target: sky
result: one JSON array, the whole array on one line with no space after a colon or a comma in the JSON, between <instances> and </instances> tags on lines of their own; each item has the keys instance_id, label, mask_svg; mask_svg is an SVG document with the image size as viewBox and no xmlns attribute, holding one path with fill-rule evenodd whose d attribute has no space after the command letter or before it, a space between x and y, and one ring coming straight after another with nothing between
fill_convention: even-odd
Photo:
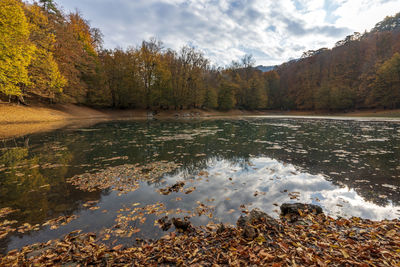
<instances>
[{"instance_id":1,"label":"sky","mask_svg":"<svg viewBox=\"0 0 400 267\"><path fill-rule=\"evenodd\" d=\"M400 0L55 0L65 12L79 10L92 26L100 29L104 35L104 47L110 49L118 47L125 48L131 46L136 47L143 41L154 37L162 41L165 47L178 50L185 45L189 45L201 50L212 63L219 66L225 66L233 60L238 60L246 54L252 54L257 64L267 65L276 65L301 56L304 51L326 47L331 48L338 41L355 32L363 32L372 28L377 23L389 15L394 15L400 11Z\"/></svg>"}]
</instances>

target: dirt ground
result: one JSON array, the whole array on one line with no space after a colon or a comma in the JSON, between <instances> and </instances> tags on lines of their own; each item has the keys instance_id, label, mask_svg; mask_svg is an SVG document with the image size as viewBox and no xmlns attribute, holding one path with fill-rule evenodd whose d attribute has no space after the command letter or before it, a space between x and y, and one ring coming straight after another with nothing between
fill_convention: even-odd
<instances>
[{"instance_id":1,"label":"dirt ground","mask_svg":"<svg viewBox=\"0 0 400 267\"><path fill-rule=\"evenodd\" d=\"M357 117L400 117L400 110L372 110L354 111L345 113L341 113L310 111L253 111L233 110L225 112L210 110L192 109L194 110L172 110L156 112L152 114L145 110L125 110L97 109L71 104L60 104L49 106L26 106L4 103L0 103L0 139L3 139L25 135L38 132L48 131L63 127L70 124L92 124L103 120L126 119L145 119L149 117L162 118L200 118L250 116L271 116L275 115L292 116L334 116Z\"/></svg>"}]
</instances>

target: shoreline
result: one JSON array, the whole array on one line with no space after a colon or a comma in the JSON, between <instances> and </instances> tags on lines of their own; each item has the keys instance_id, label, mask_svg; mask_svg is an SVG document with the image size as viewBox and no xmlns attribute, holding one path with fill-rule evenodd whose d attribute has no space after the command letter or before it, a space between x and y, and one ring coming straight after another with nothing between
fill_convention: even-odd
<instances>
[{"instance_id":1,"label":"shoreline","mask_svg":"<svg viewBox=\"0 0 400 267\"><path fill-rule=\"evenodd\" d=\"M5 255L0 255L0 263L7 266L32 265L30 264L74 266L83 265L122 266L129 265L140 266L144 265L187 266L246 266L250 265L275 266L335 266L350 265L365 266L369 265L396 266L400 263L400 227L399 220L372 221L355 217L348 219L342 218L334 219L324 214L318 205L295 203L281 205L281 217L277 221L262 211L255 209L238 219L236 226L212 223L205 226L192 226L189 220L176 218L171 218L175 230L154 241L141 239L135 244L129 245L117 244L107 245L94 233L84 233L80 230L74 231L60 239L38 244L34 244L10 251Z\"/></svg>"},{"instance_id":2,"label":"shoreline","mask_svg":"<svg viewBox=\"0 0 400 267\"><path fill-rule=\"evenodd\" d=\"M363 110L348 112L341 112L337 113L331 112L307 111L279 111L275 110L257 111L234 110L223 112L223 111L195 109L191 110L181 110L177 111L173 110L161 111L154 115L150 114L145 110L125 110L97 109L71 104L58 104L51 106L22 106L13 104L3 103L0 106L0 139L8 139L35 133L51 131L72 125L90 125L104 121L116 120L157 118L164 119L196 119L242 117L264 117L266 116L274 118L294 118L298 117L302 118L331 119L358 119L381 120L383 119L397 121L400 117L400 110Z\"/></svg>"}]
</instances>

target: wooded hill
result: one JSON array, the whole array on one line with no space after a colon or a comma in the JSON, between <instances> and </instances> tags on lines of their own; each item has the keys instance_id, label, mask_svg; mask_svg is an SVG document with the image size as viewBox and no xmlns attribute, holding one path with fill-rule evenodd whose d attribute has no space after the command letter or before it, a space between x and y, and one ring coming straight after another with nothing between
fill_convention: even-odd
<instances>
[{"instance_id":1,"label":"wooded hill","mask_svg":"<svg viewBox=\"0 0 400 267\"><path fill-rule=\"evenodd\" d=\"M99 29L94 28L78 13L64 13L53 0L42 0L33 4L16 0L1 0L0 8L0 98L6 101L60 103L74 103L100 107L161 109L214 108L225 110L236 108L247 109L318 109L341 110L378 107L389 108L400 108L400 13L379 23L369 32L353 34L338 42L333 49L322 48L316 51L306 51L300 59L282 64L273 70L265 73L254 67L255 63L252 57L248 55L224 68L212 67L201 51L186 46L177 51L164 48L162 43L154 39L143 41L140 46L123 49L106 50L102 46L102 35Z\"/></svg>"},{"instance_id":2,"label":"wooded hill","mask_svg":"<svg viewBox=\"0 0 400 267\"><path fill-rule=\"evenodd\" d=\"M270 108L321 109L345 109L378 107L391 108L400 108L400 13L392 17L387 17L370 31L363 34L355 33L336 43L333 49L322 48L316 51L305 52L300 60L285 63L278 67L277 72L280 77L280 85L278 91L270 91Z\"/></svg>"}]
</instances>

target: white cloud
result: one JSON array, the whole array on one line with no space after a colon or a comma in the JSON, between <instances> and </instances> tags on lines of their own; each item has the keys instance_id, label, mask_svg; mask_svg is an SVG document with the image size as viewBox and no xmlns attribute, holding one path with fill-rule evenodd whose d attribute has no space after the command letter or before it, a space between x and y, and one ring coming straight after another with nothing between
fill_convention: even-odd
<instances>
[{"instance_id":1,"label":"white cloud","mask_svg":"<svg viewBox=\"0 0 400 267\"><path fill-rule=\"evenodd\" d=\"M383 1L371 0L348 0L346 1L341 1L340 7L334 12L339 18L337 21L337 25L341 26L346 25L350 25L350 27L356 31L362 32L365 30L370 30L378 22L382 20L387 16L392 15L395 13L400 12L400 1L396 0Z\"/></svg>"},{"instance_id":2,"label":"white cloud","mask_svg":"<svg viewBox=\"0 0 400 267\"><path fill-rule=\"evenodd\" d=\"M59 0L60 5L71 11L77 8L82 11L84 17L90 20L93 26L100 28L105 36L105 44L107 48L135 46L140 44L142 40L153 36L162 40L166 46L178 50L183 44L191 44L204 51L207 56L215 63L221 65L228 64L247 53L252 53L259 64L270 65L279 64L289 59L301 56L302 52L309 49L317 49L323 46L331 47L335 42L353 32L371 28L374 24L388 15L392 15L399 1L390 1L340 0L329 2L322 0L284 0L280 1L250 0L239 1L233 0L124 0Z\"/></svg>"},{"instance_id":3,"label":"white cloud","mask_svg":"<svg viewBox=\"0 0 400 267\"><path fill-rule=\"evenodd\" d=\"M191 198L186 200L183 209L189 210L196 205L192 202L200 201L206 204L206 199L214 198L213 204L216 209L213 216L226 219L228 211L233 208L235 212L232 217L235 221L241 215L239 207L242 204L250 204L248 209L258 208L270 215L278 215L273 211L278 208L273 203L280 205L289 202L311 203L319 205L323 208L325 213L331 216L351 217L355 216L374 220L393 219L397 217L396 213L399 207L389 202L384 206L378 205L365 199L354 190L346 186L338 186L328 181L321 175L315 175L301 171L292 164L286 164L268 157L251 158L251 166L232 163L226 160L211 159L207 163L208 182L204 176L201 181L196 181L196 191L191 194ZM168 177L167 182L171 185L185 177L185 173L178 173ZM289 197L289 192L297 192L298 199L294 200ZM254 196L254 192L259 192L258 196Z\"/></svg>"}]
</instances>

